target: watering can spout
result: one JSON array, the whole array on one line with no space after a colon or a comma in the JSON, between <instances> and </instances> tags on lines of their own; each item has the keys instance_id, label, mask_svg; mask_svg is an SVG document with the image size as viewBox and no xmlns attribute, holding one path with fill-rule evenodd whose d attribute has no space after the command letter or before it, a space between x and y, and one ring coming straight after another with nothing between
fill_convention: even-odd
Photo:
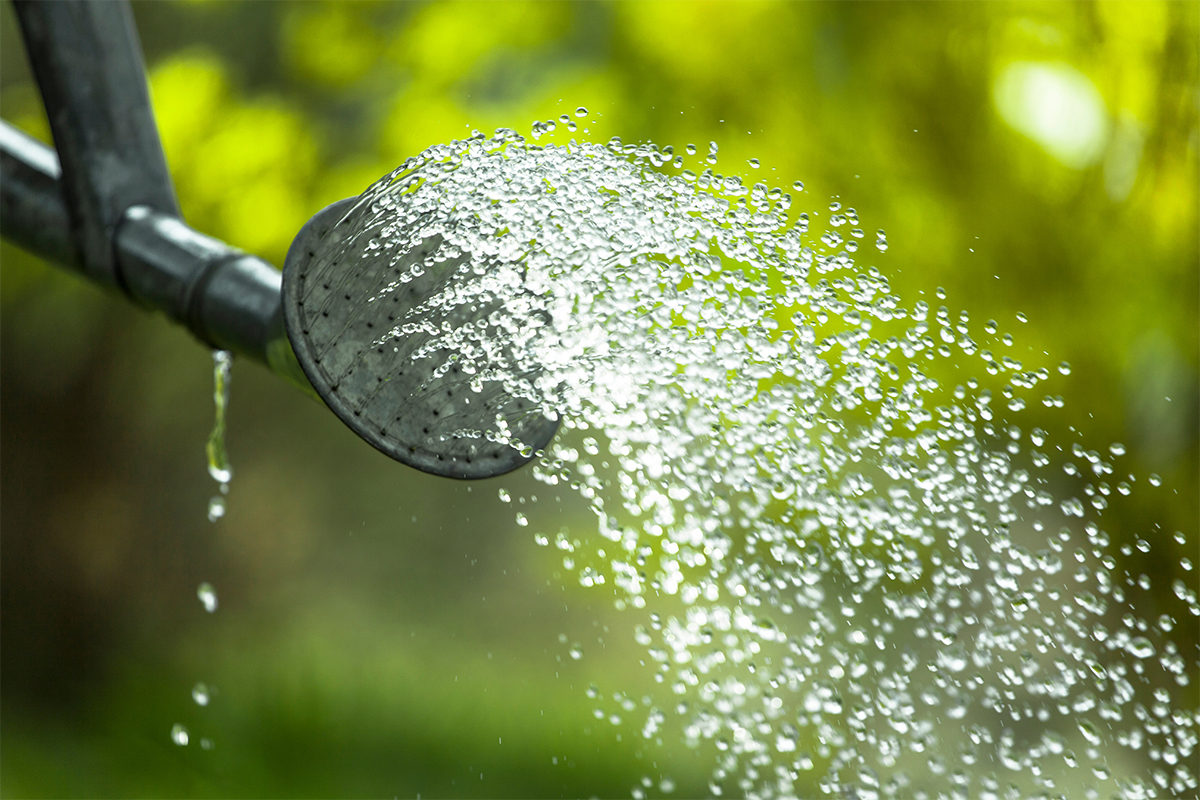
<instances>
[{"instance_id":1,"label":"watering can spout","mask_svg":"<svg viewBox=\"0 0 1200 800\"><path fill-rule=\"evenodd\" d=\"M14 4L56 144L54 150L0 121L0 216L3 238L94 281L122 292L139 304L165 313L210 346L250 357L327 405L369 444L403 463L431 473L458 478L486 478L516 469L532 459L512 448L489 447L485 458L465 457L436 439L413 444L385 431L361 425L311 359L297 358L297 351L308 355L310 342L288 324L288 302L299 298L283 290L286 277L265 261L188 227L181 218L150 105L140 47L128 3L103 0L63 0L54 3L17 0ZM356 197L320 211L299 233L291 252L305 252L343 219ZM558 426L542 424L536 448L545 444Z\"/></svg>"}]
</instances>

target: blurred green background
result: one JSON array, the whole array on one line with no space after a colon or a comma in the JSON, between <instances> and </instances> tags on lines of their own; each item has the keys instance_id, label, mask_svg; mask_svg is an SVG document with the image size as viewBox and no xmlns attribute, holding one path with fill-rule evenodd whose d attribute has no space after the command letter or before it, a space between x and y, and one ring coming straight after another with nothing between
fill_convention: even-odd
<instances>
[{"instance_id":1,"label":"blurred green background","mask_svg":"<svg viewBox=\"0 0 1200 800\"><path fill-rule=\"evenodd\" d=\"M365 186L423 147L501 125L519 129L586 105L591 140L720 143L720 171L750 173L746 158L761 158L759 177L774 185L806 182L796 208L822 211L835 196L889 236L890 251L873 259L908 301L941 285L978 326L992 316L1017 337L1011 353L1031 368L1071 361L1061 411L1032 404L1024 421L1094 448L1124 441L1132 471L1164 475L1162 490L1140 490L1105 517L1117 536L1145 535L1156 545L1137 570L1196 583L1179 558L1197 560L1200 219L1197 203L1200 4L1191 2L1035 3L339 3L135 2L156 112L183 210L191 225L280 263L292 236L314 211ZM330 413L252 363L235 364L227 441L235 472L225 519L208 522L204 443L213 418L210 353L180 330L5 244L0 255L0 792L5 796L626 796L642 776L673 776L680 796L704 794L712 753L642 743L639 711L616 725L593 717L588 684L637 699L653 684L632 631L644 612L615 612L610 595L565 583L552 552L534 545L533 530L590 527L589 511L524 474L469 485L425 476L391 462L354 437ZM9 4L0 5L0 115L47 141L48 129ZM497 488L529 495L530 528L518 527ZM195 597L200 581L215 585L221 607L210 616ZM1196 652L1194 619L1174 632L1183 654ZM216 688L207 707L191 700L197 681ZM171 743L175 723L191 732L186 748Z\"/></svg>"}]
</instances>

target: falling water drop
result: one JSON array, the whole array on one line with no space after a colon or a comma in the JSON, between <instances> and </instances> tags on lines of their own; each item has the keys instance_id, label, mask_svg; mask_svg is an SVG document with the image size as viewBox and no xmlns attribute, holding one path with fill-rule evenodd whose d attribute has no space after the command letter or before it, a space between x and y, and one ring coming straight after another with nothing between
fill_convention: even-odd
<instances>
[{"instance_id":1,"label":"falling water drop","mask_svg":"<svg viewBox=\"0 0 1200 800\"><path fill-rule=\"evenodd\" d=\"M215 350L212 354L214 366L214 393L215 415L214 425L206 444L207 467L210 476L220 484L221 495L213 496L209 502L207 512L208 520L213 523L225 515L226 502L223 496L227 494L232 471L227 454L225 440L227 407L228 403L232 361L232 355L229 351Z\"/></svg>"},{"instance_id":2,"label":"falling water drop","mask_svg":"<svg viewBox=\"0 0 1200 800\"><path fill-rule=\"evenodd\" d=\"M197 596L207 612L212 613L216 611L218 607L218 602L216 593L214 588L209 582L202 582L197 589Z\"/></svg>"},{"instance_id":3,"label":"falling water drop","mask_svg":"<svg viewBox=\"0 0 1200 800\"><path fill-rule=\"evenodd\" d=\"M1155 649L1152 643L1146 637L1136 637L1129 641L1127 649L1135 658L1144 659L1152 657L1155 653Z\"/></svg>"},{"instance_id":4,"label":"falling water drop","mask_svg":"<svg viewBox=\"0 0 1200 800\"><path fill-rule=\"evenodd\" d=\"M232 360L232 355L229 351L215 350L212 355L214 366L214 387L215 423L206 445L207 464L209 473L213 479L222 484L228 483L232 476L225 445L226 411L228 402Z\"/></svg>"},{"instance_id":5,"label":"falling water drop","mask_svg":"<svg viewBox=\"0 0 1200 800\"><path fill-rule=\"evenodd\" d=\"M1089 744L1096 745L1100 745L1102 740L1099 732L1094 724L1089 720L1086 719L1078 721L1077 726L1080 731Z\"/></svg>"},{"instance_id":6,"label":"falling water drop","mask_svg":"<svg viewBox=\"0 0 1200 800\"><path fill-rule=\"evenodd\" d=\"M218 495L209 499L207 514L209 522L214 522L223 517L226 512L226 499L222 496Z\"/></svg>"}]
</instances>

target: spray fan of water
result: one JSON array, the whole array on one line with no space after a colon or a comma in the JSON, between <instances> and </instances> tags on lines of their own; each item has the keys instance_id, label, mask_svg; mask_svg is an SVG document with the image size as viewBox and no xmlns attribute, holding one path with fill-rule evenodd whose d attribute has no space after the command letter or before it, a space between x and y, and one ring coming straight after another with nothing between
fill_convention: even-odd
<instances>
[{"instance_id":1,"label":"spray fan of water","mask_svg":"<svg viewBox=\"0 0 1200 800\"><path fill-rule=\"evenodd\" d=\"M1151 577L1126 578L1101 519L1110 497L1131 492L1118 444L1104 452L1059 446L1020 424L1025 400L1062 405L1040 387L1052 374L985 350L967 316L895 296L882 272L858 262L860 241L885 251L884 232L866 234L853 210L830 205L826 229L817 231L784 190L715 174L716 144L698 175L670 148L619 142L537 145L552 123L539 123L531 141L508 129L429 149L374 185L345 220L349 233L317 254L317 265L345 258L376 277L369 302L388 302L430 271L455 277L407 307L371 344L381 352L421 334L393 368L430 359L462 371L475 395L522 398L547 419L562 418L563 435L537 457L536 477L580 492L597 516L595 530L536 535L539 543L560 549L567 569L640 618L634 634L652 659L661 692L643 699L644 735L651 744L675 736L715 751L710 791L762 797L1166 797L1196 793L1195 653L1181 652L1169 633L1200 615L1195 586L1174 582L1175 605L1146 620L1136 614ZM527 448L500 415L441 435ZM933 375L954 359L989 376L943 387ZM1079 496L1055 496L1064 469L1083 490Z\"/></svg>"}]
</instances>

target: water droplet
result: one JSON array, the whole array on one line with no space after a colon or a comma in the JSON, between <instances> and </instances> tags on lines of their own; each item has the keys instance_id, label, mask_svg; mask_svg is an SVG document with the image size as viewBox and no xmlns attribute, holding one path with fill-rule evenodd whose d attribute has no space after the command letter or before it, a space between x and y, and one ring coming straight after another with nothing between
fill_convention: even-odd
<instances>
[{"instance_id":1,"label":"water droplet","mask_svg":"<svg viewBox=\"0 0 1200 800\"><path fill-rule=\"evenodd\" d=\"M578 118L583 118L587 116L588 112L587 108L580 106L575 111L575 116Z\"/></svg>"},{"instance_id":2,"label":"water droplet","mask_svg":"<svg viewBox=\"0 0 1200 800\"><path fill-rule=\"evenodd\" d=\"M1131 639L1127 647L1130 654L1139 659L1144 659L1152 657L1155 653L1155 649L1152 643L1146 637L1136 637Z\"/></svg>"},{"instance_id":3,"label":"water droplet","mask_svg":"<svg viewBox=\"0 0 1200 800\"><path fill-rule=\"evenodd\" d=\"M507 503L511 503L511 495L507 489L501 488L498 491L498 497L501 502Z\"/></svg>"},{"instance_id":4,"label":"water droplet","mask_svg":"<svg viewBox=\"0 0 1200 800\"><path fill-rule=\"evenodd\" d=\"M802 181L796 180L792 185L794 191L799 192L804 192L804 185Z\"/></svg>"},{"instance_id":5,"label":"water droplet","mask_svg":"<svg viewBox=\"0 0 1200 800\"><path fill-rule=\"evenodd\" d=\"M208 706L210 699L210 691L208 686L204 682L199 682L192 688L192 698L197 705L204 706Z\"/></svg>"},{"instance_id":6,"label":"water droplet","mask_svg":"<svg viewBox=\"0 0 1200 800\"><path fill-rule=\"evenodd\" d=\"M1019 322L1026 323L1028 320L1026 315L1022 312L1017 312L1016 317Z\"/></svg>"},{"instance_id":7,"label":"water droplet","mask_svg":"<svg viewBox=\"0 0 1200 800\"><path fill-rule=\"evenodd\" d=\"M515 516L516 523L520 526L523 527L527 526L529 523L528 519L525 514L518 512Z\"/></svg>"},{"instance_id":8,"label":"water droplet","mask_svg":"<svg viewBox=\"0 0 1200 800\"><path fill-rule=\"evenodd\" d=\"M186 746L189 742L189 734L185 726L177 723L172 727L170 735L173 742L179 746Z\"/></svg>"},{"instance_id":9,"label":"water droplet","mask_svg":"<svg viewBox=\"0 0 1200 800\"><path fill-rule=\"evenodd\" d=\"M200 745L203 750L209 751L213 750L215 746L213 741L209 738L203 736L200 740Z\"/></svg>"},{"instance_id":10,"label":"water droplet","mask_svg":"<svg viewBox=\"0 0 1200 800\"><path fill-rule=\"evenodd\" d=\"M747 162L752 169L759 169L761 165L759 159L755 158L750 158Z\"/></svg>"},{"instance_id":11,"label":"water droplet","mask_svg":"<svg viewBox=\"0 0 1200 800\"><path fill-rule=\"evenodd\" d=\"M206 444L207 466L210 476L219 483L228 484L232 476L232 471L225 447L226 411L229 399L229 391L233 356L229 351L215 350L212 355L214 366L214 388L215 422Z\"/></svg>"},{"instance_id":12,"label":"water droplet","mask_svg":"<svg viewBox=\"0 0 1200 800\"><path fill-rule=\"evenodd\" d=\"M1101 744L1102 740L1099 732L1095 726L1091 721L1085 719L1078 721L1077 726L1084 737L1090 744L1097 746Z\"/></svg>"},{"instance_id":13,"label":"water droplet","mask_svg":"<svg viewBox=\"0 0 1200 800\"><path fill-rule=\"evenodd\" d=\"M207 516L210 522L214 522L223 517L226 512L226 501L224 497L219 495L213 497L209 500Z\"/></svg>"},{"instance_id":14,"label":"water droplet","mask_svg":"<svg viewBox=\"0 0 1200 800\"><path fill-rule=\"evenodd\" d=\"M581 644L576 643L572 644L568 652L571 659L576 660L582 659L583 655L583 650Z\"/></svg>"},{"instance_id":15,"label":"water droplet","mask_svg":"<svg viewBox=\"0 0 1200 800\"><path fill-rule=\"evenodd\" d=\"M1071 374L1071 368L1069 362L1064 361L1059 364L1058 369L1059 372L1064 375L1067 375Z\"/></svg>"},{"instance_id":16,"label":"water droplet","mask_svg":"<svg viewBox=\"0 0 1200 800\"><path fill-rule=\"evenodd\" d=\"M206 611L210 613L215 612L218 606L217 596L212 585L207 582L202 582L197 589L197 595Z\"/></svg>"}]
</instances>

